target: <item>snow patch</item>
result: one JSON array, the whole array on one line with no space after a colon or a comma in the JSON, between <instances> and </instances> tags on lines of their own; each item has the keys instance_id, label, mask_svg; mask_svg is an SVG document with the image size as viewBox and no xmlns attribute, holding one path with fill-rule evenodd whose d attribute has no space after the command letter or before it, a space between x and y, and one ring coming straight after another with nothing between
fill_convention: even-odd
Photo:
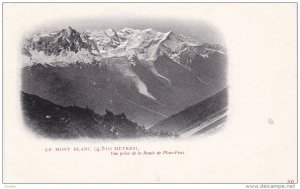
<instances>
[{"instance_id":1,"label":"snow patch","mask_svg":"<svg viewBox=\"0 0 300 189\"><path fill-rule=\"evenodd\" d=\"M139 93L145 96L154 100L156 100L156 98L152 95L150 94L146 85L139 79L135 79L135 83Z\"/></svg>"}]
</instances>

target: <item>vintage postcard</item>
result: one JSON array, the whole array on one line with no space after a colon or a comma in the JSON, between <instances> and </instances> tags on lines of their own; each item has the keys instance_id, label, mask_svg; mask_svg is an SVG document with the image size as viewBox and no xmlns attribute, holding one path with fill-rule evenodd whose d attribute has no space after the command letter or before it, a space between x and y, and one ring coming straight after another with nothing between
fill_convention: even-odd
<instances>
[{"instance_id":1,"label":"vintage postcard","mask_svg":"<svg viewBox=\"0 0 300 189\"><path fill-rule=\"evenodd\" d=\"M271 183L294 184L298 182L297 177L297 3L3 3L3 183L10 183Z\"/></svg>"}]
</instances>

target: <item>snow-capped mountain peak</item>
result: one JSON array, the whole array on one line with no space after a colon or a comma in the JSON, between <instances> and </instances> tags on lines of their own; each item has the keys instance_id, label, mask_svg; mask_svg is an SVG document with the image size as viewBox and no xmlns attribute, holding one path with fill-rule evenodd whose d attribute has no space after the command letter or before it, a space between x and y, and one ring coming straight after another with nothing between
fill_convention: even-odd
<instances>
[{"instance_id":1,"label":"snow-capped mountain peak","mask_svg":"<svg viewBox=\"0 0 300 189\"><path fill-rule=\"evenodd\" d=\"M185 63L181 62L183 54L198 55L205 58L216 52L221 53L225 53L222 47L215 45L200 44L195 40L183 35L176 35L173 31L163 32L159 32L152 28L142 30L130 28L124 28L118 31L110 28L103 30L88 30L82 33L77 32L76 30L69 26L68 28L52 32L44 32L33 35L30 39L26 39L23 47L26 61L29 65L34 62L53 64L55 62L58 67L57 62L63 62L62 65L76 63L76 62L89 63L95 61L99 61L104 58L117 57L130 57L135 56L138 60L149 61L155 61L159 56L166 55L174 61L188 69L190 68Z\"/></svg>"}]
</instances>

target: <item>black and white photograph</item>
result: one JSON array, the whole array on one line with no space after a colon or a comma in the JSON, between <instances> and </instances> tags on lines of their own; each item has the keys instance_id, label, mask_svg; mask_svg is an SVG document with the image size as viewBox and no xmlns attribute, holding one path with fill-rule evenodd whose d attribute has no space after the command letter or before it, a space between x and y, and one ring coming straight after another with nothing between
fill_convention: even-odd
<instances>
[{"instance_id":1,"label":"black and white photograph","mask_svg":"<svg viewBox=\"0 0 300 189\"><path fill-rule=\"evenodd\" d=\"M117 29L111 28L108 22L100 19L89 23L94 29L89 29L85 25L85 21L80 22L78 29L72 26L68 26L54 31L41 31L24 38L21 51L22 55L22 86L21 96L24 118L28 127L33 131L42 136L54 138L116 138L165 137L181 138L203 134L222 127L225 123L228 105L227 94L227 51L221 34L208 24L199 22L197 28L188 20L166 20L155 23L144 20L132 21L123 18L121 23L117 20L112 25L116 25ZM129 24L136 27L127 27L121 28L118 24L122 25ZM100 28L106 24L110 28ZM191 23L182 25L182 22Z\"/></svg>"}]
</instances>

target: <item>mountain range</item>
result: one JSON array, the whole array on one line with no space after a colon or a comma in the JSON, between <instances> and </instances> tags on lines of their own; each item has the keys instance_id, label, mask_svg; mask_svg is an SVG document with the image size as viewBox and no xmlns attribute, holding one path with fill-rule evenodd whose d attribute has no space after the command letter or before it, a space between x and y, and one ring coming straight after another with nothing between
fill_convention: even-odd
<instances>
[{"instance_id":1,"label":"mountain range","mask_svg":"<svg viewBox=\"0 0 300 189\"><path fill-rule=\"evenodd\" d=\"M25 39L22 48L22 58L23 62L22 73L22 90L28 93L33 93L56 104L63 106L77 105L83 107L87 105L98 113L103 114L107 109L116 114L125 113L128 118L145 127L149 127L162 120L217 93L227 86L226 74L227 66L227 51L222 45L207 43L200 43L195 40L183 35L178 35L171 31L164 33L151 28L144 30L124 28L119 31L111 29L96 31L88 30L81 33L70 27L58 31L37 33Z\"/></svg>"}]
</instances>

